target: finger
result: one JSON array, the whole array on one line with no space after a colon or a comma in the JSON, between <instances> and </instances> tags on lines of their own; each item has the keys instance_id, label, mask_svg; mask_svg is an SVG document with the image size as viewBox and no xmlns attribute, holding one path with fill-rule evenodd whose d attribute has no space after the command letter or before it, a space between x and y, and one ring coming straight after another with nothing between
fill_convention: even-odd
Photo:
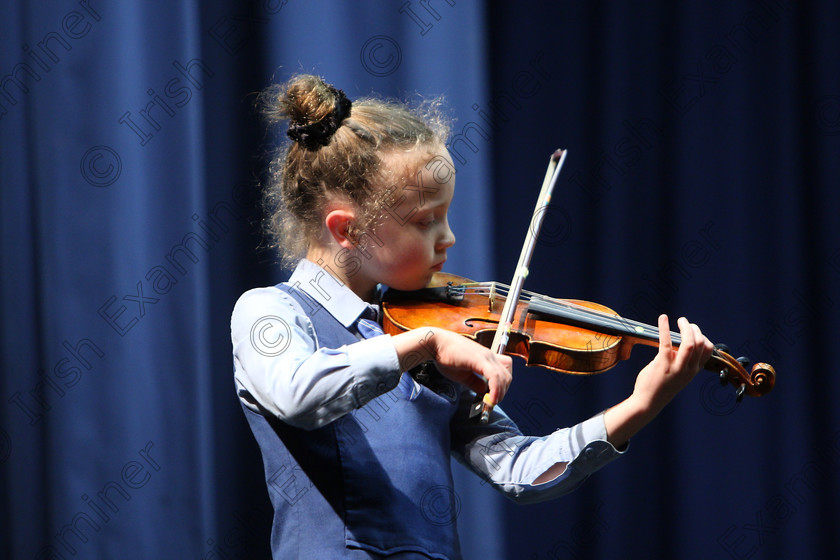
<instances>
[{"instance_id":1,"label":"finger","mask_svg":"<svg viewBox=\"0 0 840 560\"><path fill-rule=\"evenodd\" d=\"M680 370L688 363L692 360L692 356L694 352L694 331L691 325L685 317L680 317L677 322L680 330L680 335L681 339L680 346L676 353L673 363L674 370Z\"/></svg>"},{"instance_id":2,"label":"finger","mask_svg":"<svg viewBox=\"0 0 840 560\"><path fill-rule=\"evenodd\" d=\"M687 367L695 372L702 368L708 360L710 356L712 347L711 343L702 333L697 325L693 323L689 323L687 319L681 318L681 334L682 338L681 351L684 347L684 351L679 353L674 365L676 369L681 369Z\"/></svg>"},{"instance_id":3,"label":"finger","mask_svg":"<svg viewBox=\"0 0 840 560\"><path fill-rule=\"evenodd\" d=\"M658 319L659 339L659 352L670 358L671 353L673 349L672 346L672 342L670 332L669 320L666 314L661 314Z\"/></svg>"},{"instance_id":4,"label":"finger","mask_svg":"<svg viewBox=\"0 0 840 560\"><path fill-rule=\"evenodd\" d=\"M486 379L483 377L474 373L471 373L461 382L478 395L488 393L489 389L489 385Z\"/></svg>"},{"instance_id":5,"label":"finger","mask_svg":"<svg viewBox=\"0 0 840 560\"><path fill-rule=\"evenodd\" d=\"M703 367L707 363L711 356L713 350L713 346L711 342L702 332L699 326L693 323L691 324L694 330L695 340L698 347L698 363L699 367Z\"/></svg>"},{"instance_id":6,"label":"finger","mask_svg":"<svg viewBox=\"0 0 840 560\"><path fill-rule=\"evenodd\" d=\"M485 403L489 405L494 406L501 401L506 393L507 387L505 383L496 378L491 378L488 382L488 391L484 398Z\"/></svg>"},{"instance_id":7,"label":"finger","mask_svg":"<svg viewBox=\"0 0 840 560\"><path fill-rule=\"evenodd\" d=\"M486 405L485 409L489 411L498 404L498 401L491 397L489 392L483 395L482 402Z\"/></svg>"},{"instance_id":8,"label":"finger","mask_svg":"<svg viewBox=\"0 0 840 560\"><path fill-rule=\"evenodd\" d=\"M489 405L494 406L500 402L504 397L512 380L512 360L507 356L493 354L489 360L492 370L487 377L489 388L484 401Z\"/></svg>"}]
</instances>

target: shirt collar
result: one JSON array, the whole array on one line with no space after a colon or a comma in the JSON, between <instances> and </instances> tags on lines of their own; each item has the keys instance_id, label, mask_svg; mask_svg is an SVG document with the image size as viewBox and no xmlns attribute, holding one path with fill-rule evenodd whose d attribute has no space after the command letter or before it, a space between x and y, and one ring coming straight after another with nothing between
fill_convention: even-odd
<instances>
[{"instance_id":1,"label":"shirt collar","mask_svg":"<svg viewBox=\"0 0 840 560\"><path fill-rule=\"evenodd\" d=\"M372 307L378 314L378 307L370 305L358 297L355 293L320 266L305 258L300 260L295 270L289 279L288 284L305 293L322 305L329 313L345 327L350 327L368 307Z\"/></svg>"}]
</instances>

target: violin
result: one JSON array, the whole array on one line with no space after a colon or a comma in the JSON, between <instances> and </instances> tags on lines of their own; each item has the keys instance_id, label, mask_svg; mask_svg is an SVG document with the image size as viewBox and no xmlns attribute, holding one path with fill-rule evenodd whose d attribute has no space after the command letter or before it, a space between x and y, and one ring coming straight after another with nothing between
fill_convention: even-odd
<instances>
[{"instance_id":1,"label":"violin","mask_svg":"<svg viewBox=\"0 0 840 560\"><path fill-rule=\"evenodd\" d=\"M523 358L527 366L535 366L569 374L597 374L609 370L621 360L627 359L636 343L655 347L659 345L659 328L621 317L606 306L587 301L558 299L521 290L509 328L509 338L504 353ZM382 302L384 332L395 335L408 330L425 327L438 327L468 336L483 345L490 347L500 323L501 312L507 301L508 287L495 282L475 282L452 274L436 273L427 287L416 291L388 290ZM724 345L716 345L713 353L703 368L718 374L722 385L731 384L736 388L736 398L739 403L745 394L754 397L766 395L774 386L776 374L770 363L756 363L748 373L749 361L746 357L733 358ZM679 346L681 337L679 333L671 332L672 345Z\"/></svg>"},{"instance_id":2,"label":"violin","mask_svg":"<svg viewBox=\"0 0 840 560\"><path fill-rule=\"evenodd\" d=\"M418 328L435 326L465 335L496 352L522 357L528 365L573 374L595 374L609 370L621 360L628 358L635 344L659 346L659 328L623 318L606 306L586 301L557 299L525 291L522 288L545 213L568 151L560 148L552 153L511 285L507 286L495 282L479 283L449 274L436 273L426 288L416 291L386 291L383 303L383 331L393 335ZM756 397L769 393L775 384L776 372L772 366L764 362L755 364L748 374L749 358L733 358L724 345L716 345L704 368L718 374L722 385L731 384L736 387L736 400L740 402L745 394ZM472 404L470 418L480 416L479 422L487 423L494 403L485 395ZM680 333L670 332L672 346L680 346Z\"/></svg>"}]
</instances>

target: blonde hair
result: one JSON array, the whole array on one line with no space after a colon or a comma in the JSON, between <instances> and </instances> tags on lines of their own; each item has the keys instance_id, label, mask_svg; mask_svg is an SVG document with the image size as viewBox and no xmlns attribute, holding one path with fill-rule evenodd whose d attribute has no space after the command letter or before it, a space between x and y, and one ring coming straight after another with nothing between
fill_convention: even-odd
<instances>
[{"instance_id":1,"label":"blonde hair","mask_svg":"<svg viewBox=\"0 0 840 560\"><path fill-rule=\"evenodd\" d=\"M314 75L297 75L284 84L272 85L259 95L258 102L265 117L271 125L289 120L289 136L295 138L279 150L271 160L264 190L264 201L267 213L266 229L271 239L270 246L278 250L285 266L290 266L303 256L310 242L320 235L324 209L328 201L338 198L351 201L358 209L356 228L362 231L372 227L381 214L387 191L383 186L390 178L383 156L394 151L410 152L422 147L444 146L449 133L449 124L441 109L441 100L428 101L413 109L400 102L363 98L349 103L341 92ZM316 137L300 135L299 130L311 131Z\"/></svg>"}]
</instances>

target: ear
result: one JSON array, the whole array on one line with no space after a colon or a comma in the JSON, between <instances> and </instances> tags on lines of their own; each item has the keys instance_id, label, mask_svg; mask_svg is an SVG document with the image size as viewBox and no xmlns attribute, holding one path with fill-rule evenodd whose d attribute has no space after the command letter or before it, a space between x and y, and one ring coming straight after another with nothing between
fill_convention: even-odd
<instances>
[{"instance_id":1,"label":"ear","mask_svg":"<svg viewBox=\"0 0 840 560\"><path fill-rule=\"evenodd\" d=\"M353 249L355 246L350 236L353 224L355 220L355 214L352 209L344 208L336 208L329 211L325 217L325 224L331 236L342 248Z\"/></svg>"}]
</instances>

